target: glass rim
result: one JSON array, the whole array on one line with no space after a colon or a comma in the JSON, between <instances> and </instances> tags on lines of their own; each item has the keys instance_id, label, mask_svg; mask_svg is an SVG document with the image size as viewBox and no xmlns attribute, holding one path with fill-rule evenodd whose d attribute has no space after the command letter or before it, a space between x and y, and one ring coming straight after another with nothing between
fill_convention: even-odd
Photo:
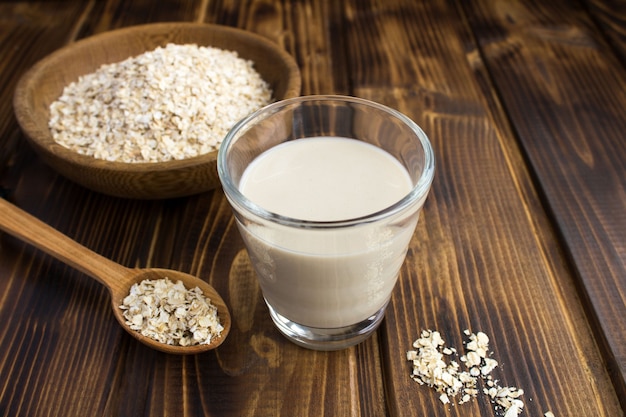
<instances>
[{"instance_id":1,"label":"glass rim","mask_svg":"<svg viewBox=\"0 0 626 417\"><path fill-rule=\"evenodd\" d=\"M265 220L291 227L318 229L338 228L379 221L403 211L417 202L425 198L434 179L435 163L434 153L429 139L423 130L412 120L401 112L382 104L369 100L352 96L336 95L308 95L283 100L271 103L255 111L237 122L229 131L219 147L217 159L217 167L218 175L227 198L235 205L235 209L240 208ZM337 102L352 103L372 107L387 113L399 120L411 129L416 135L419 140L424 151L424 167L418 181L413 187L403 198L381 210L362 216L342 220L320 221L297 219L275 213L265 209L247 198L236 186L226 166L226 151L237 137L238 133L256 119L276 113L279 109L301 103L314 102Z\"/></svg>"}]
</instances>

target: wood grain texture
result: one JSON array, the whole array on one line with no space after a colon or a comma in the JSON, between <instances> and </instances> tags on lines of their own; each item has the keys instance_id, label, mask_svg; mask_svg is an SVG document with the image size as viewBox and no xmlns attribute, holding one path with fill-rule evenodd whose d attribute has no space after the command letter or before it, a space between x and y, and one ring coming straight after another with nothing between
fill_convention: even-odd
<instances>
[{"instance_id":1,"label":"wood grain texture","mask_svg":"<svg viewBox=\"0 0 626 417\"><path fill-rule=\"evenodd\" d=\"M350 63L356 74L355 92L399 108L417 121L431 137L438 160L437 176L407 261L408 266L400 280L399 297L394 298L386 327L390 380L396 383L397 401L391 400L393 415L429 414L437 406L437 399L409 385L397 385L408 366L401 355L424 328L438 329L455 347L462 347L462 330L484 331L492 337L494 350L503 364L499 377L504 383L524 388L531 401L526 401L529 415L541 415L549 409L557 415L614 415L619 409L606 372L585 388L566 383L602 360L601 356L589 357L590 363L572 364L570 360L594 349L593 336L580 303L575 302L576 292L563 254L548 249L560 243L549 231L536 231L537 227L549 225L545 219L537 221L530 216L531 208L539 206L537 194L521 194L520 189L529 190L531 180L517 156L508 154L516 149L510 130L498 130L498 120L504 116L489 114L499 109L489 108L477 93L481 87L474 78L477 61L472 50L467 53L468 43L463 13L449 8L445 2L429 2L408 10L405 2L371 2L367 8L372 13L360 15L352 23L353 42L359 42L365 33L381 42L349 50L360 52ZM491 406L486 400L448 411L453 414L487 415ZM605 397L591 403L582 393L593 386L605 387ZM384 59L388 64L370 69L369 63ZM550 392L559 390L558 398Z\"/></svg>"},{"instance_id":2,"label":"wood grain texture","mask_svg":"<svg viewBox=\"0 0 626 417\"><path fill-rule=\"evenodd\" d=\"M624 315L624 306L607 303L624 293L623 281L612 281L612 272L598 276L595 286L582 286L581 271L624 260L619 217L601 197L623 167L621 143L624 69L619 67L618 50L605 47L609 33L590 20L593 7L581 7L579 2L349 0L344 2L304 0L196 0L155 2L110 0L105 2L0 2L0 58L0 82L0 96L9 100L18 77L34 62L66 42L111 29L149 22L174 20L219 23L250 30L278 43L296 58L303 76L302 94L342 93L370 98L398 109L420 123L434 144L438 164L435 182L413 240L382 329L364 344L339 352L312 352L288 343L273 326L227 202L220 190L163 201L124 200L93 193L56 175L26 146L6 100L0 106L0 180L13 202L91 249L126 266L172 268L203 277L222 294L233 315L231 334L216 351L192 357L169 356L142 346L120 329L110 310L108 295L101 285L8 236L0 235L0 398L0 416L413 416L495 416L492 404L482 398L464 405L444 406L434 391L411 380L405 353L423 328L438 329L449 344L462 348L463 329L482 330L491 336L493 355L501 364L493 373L504 384L524 388L525 416L540 416L549 409L557 416L623 416L622 392L615 380L623 377L595 329L602 318L592 316L597 309ZM609 297L590 304L584 293L607 283L618 285ZM573 193L557 185L582 186L591 200L572 199L573 212L565 210ZM602 328L623 335L623 321ZM587 176L597 170L607 175L603 182ZM620 34L620 19L611 17L611 27ZM596 236L580 233L599 224Z\"/></svg>"},{"instance_id":3,"label":"wood grain texture","mask_svg":"<svg viewBox=\"0 0 626 417\"><path fill-rule=\"evenodd\" d=\"M107 367L111 373L106 380L96 372L78 379L77 383L85 382L86 397L97 396L102 385L109 387L106 402L77 402L86 414L97 415L103 406L111 415L312 415L383 415L384 404L380 367L370 366L379 363L375 340L372 347L355 349L334 354L311 354L285 341L271 323L227 204L221 194L200 196L198 205L194 207L194 199L165 201L163 205L112 200L100 195L86 195L88 201L72 203L60 220L71 227L72 219L78 216L82 224L90 223L95 230L74 230L88 239L84 243L125 265L170 267L188 271L203 277L234 302L240 314L233 318L233 330L218 353L199 356L197 361L182 363L175 359L153 353L128 341L120 346L120 335L112 337L110 332L92 336L84 348L88 352L100 345L117 346L118 354ZM147 16L159 12L153 5L143 4L148 13L121 13L122 4L108 3L106 9L95 7L87 17L85 27L97 26L97 30L109 29L146 22ZM246 7L234 7L238 16L257 15L263 3L253 3ZM264 26L264 19L240 17L243 26L252 31ZM55 199L70 201L85 192L60 180L70 190ZM284 17L311 18L321 23L324 17L310 12L306 16L295 14ZM75 313L75 325L82 326L81 314L91 314L87 305L85 311ZM53 410L63 407L63 399L51 398ZM61 389L61 393L76 389L77 385L70 383ZM135 215L129 218L126 204L134 205ZM369 364L364 371L357 367L362 363ZM326 81L325 73L319 72L315 74ZM142 377L155 379L148 385ZM90 32L82 30L81 37L88 36ZM223 11L214 10L217 16L224 15ZM220 380L228 375L228 384ZM33 185L23 184L22 191ZM274 19L274 13L264 17ZM361 384L371 388L361 390ZM49 218L45 212L38 213Z\"/></svg>"},{"instance_id":4,"label":"wood grain texture","mask_svg":"<svg viewBox=\"0 0 626 417\"><path fill-rule=\"evenodd\" d=\"M348 94L350 73L346 71L344 35L342 25L344 11L340 2L334 2L310 0L291 2L287 1L281 2L253 1L245 8L240 7L240 1L224 0L222 6L231 21L239 27L255 32L272 40L285 48L298 62L302 76L302 95L321 94ZM232 18L233 12L238 16L236 20ZM208 15L207 20L212 21Z\"/></svg>"},{"instance_id":5,"label":"wood grain texture","mask_svg":"<svg viewBox=\"0 0 626 417\"><path fill-rule=\"evenodd\" d=\"M598 25L601 29L602 34L606 37L607 41L616 52L623 65L626 65L626 6L622 0L587 0L583 3L589 12L589 18Z\"/></svg>"},{"instance_id":6,"label":"wood grain texture","mask_svg":"<svg viewBox=\"0 0 626 417\"><path fill-rule=\"evenodd\" d=\"M80 24L81 18L86 8L86 2L75 1L61 6L50 3L43 3L37 7L21 2L0 2L0 66L3 76L0 80L0 125L3 139L0 143L0 172L5 182L5 175L9 175L7 168L14 164L19 164L21 154L14 154L14 147L26 147L22 140L13 112L12 99L16 83L26 70L42 57L63 45L73 37L75 27ZM66 22L79 22L74 25Z\"/></svg>"},{"instance_id":7,"label":"wood grain texture","mask_svg":"<svg viewBox=\"0 0 626 417\"><path fill-rule=\"evenodd\" d=\"M626 275L626 148L625 128L626 78L621 64L611 53L612 49L594 29L593 23L582 8L576 8L569 2L552 2L548 5L517 2L486 1L468 8L467 13L484 54L486 63L537 178L542 196L546 201L565 242L583 288L583 300L589 307L607 353L610 367L619 371L612 374L621 399L626 398L626 323L623 315L626 308L626 295L623 291Z\"/></svg>"}]
</instances>

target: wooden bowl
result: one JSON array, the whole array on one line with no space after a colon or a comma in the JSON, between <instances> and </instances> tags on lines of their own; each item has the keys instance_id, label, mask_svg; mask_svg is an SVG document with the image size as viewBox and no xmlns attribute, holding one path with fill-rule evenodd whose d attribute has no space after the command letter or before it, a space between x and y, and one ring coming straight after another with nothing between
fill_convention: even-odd
<instances>
[{"instance_id":1,"label":"wooden bowl","mask_svg":"<svg viewBox=\"0 0 626 417\"><path fill-rule=\"evenodd\" d=\"M301 80L298 67L292 57L271 41L244 30L218 25L191 23L159 23L126 28L103 33L71 44L51 54L32 67L19 81L14 96L14 108L17 119L28 140L44 161L62 175L92 190L119 197L139 199L159 199L186 196L210 190L219 186L216 167L217 151L191 158L166 162L128 163L107 161L76 153L55 142L49 129L50 104L60 96L65 86L78 79L82 75L94 72L103 64L118 62L170 43L185 44L192 43L202 46L211 46L237 52L241 58L252 60L255 68L272 89L274 101L300 95Z\"/></svg>"}]
</instances>

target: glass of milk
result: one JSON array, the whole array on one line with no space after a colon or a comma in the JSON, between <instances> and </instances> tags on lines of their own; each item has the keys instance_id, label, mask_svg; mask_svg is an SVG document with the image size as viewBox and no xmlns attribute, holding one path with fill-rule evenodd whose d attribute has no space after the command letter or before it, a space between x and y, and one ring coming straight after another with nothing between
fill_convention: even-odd
<instances>
[{"instance_id":1,"label":"glass of milk","mask_svg":"<svg viewBox=\"0 0 626 417\"><path fill-rule=\"evenodd\" d=\"M226 197L231 205L273 322L288 339L301 346L319 350L336 350L357 344L371 335L381 322L434 176L434 154L426 134L409 118L395 110L367 100L344 96L305 96L271 104L243 119L230 131L221 145L218 156L218 171Z\"/></svg>"}]
</instances>

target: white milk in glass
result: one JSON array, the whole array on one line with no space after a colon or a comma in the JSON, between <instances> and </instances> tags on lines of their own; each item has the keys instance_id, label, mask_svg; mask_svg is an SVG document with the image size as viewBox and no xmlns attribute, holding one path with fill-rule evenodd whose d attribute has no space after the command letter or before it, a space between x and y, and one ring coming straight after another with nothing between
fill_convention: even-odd
<instances>
[{"instance_id":1,"label":"white milk in glass","mask_svg":"<svg viewBox=\"0 0 626 417\"><path fill-rule=\"evenodd\" d=\"M347 227L321 228L292 227L259 221L240 228L257 271L264 297L275 312L296 323L310 327L333 328L348 326L363 321L383 308L388 301L417 221L417 209L392 216L386 221L367 222ZM239 189L249 200L268 211L289 218L319 222L349 220L373 214L397 203L411 191L413 184L405 168L391 155L374 146L357 140L331 137L292 140L275 147L257 157L246 169L240 181Z\"/></svg>"}]
</instances>

